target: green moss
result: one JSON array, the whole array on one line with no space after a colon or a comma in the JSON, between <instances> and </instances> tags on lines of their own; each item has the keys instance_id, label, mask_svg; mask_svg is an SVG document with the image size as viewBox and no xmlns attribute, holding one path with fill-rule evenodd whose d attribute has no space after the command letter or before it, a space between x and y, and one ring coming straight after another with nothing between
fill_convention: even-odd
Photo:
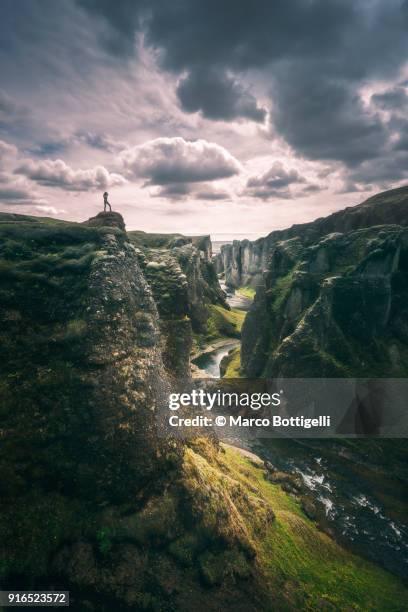
<instances>
[{"instance_id":1,"label":"green moss","mask_svg":"<svg viewBox=\"0 0 408 612\"><path fill-rule=\"evenodd\" d=\"M169 247L174 240L186 238L181 234L171 234L149 233L144 232L139 230L140 231L132 231L128 232L128 236L133 244L138 247L155 248L160 248L164 249Z\"/></svg>"},{"instance_id":2,"label":"green moss","mask_svg":"<svg viewBox=\"0 0 408 612\"><path fill-rule=\"evenodd\" d=\"M277 519L268 526L262 537L255 538L259 564L268 588L280 591L282 600L279 609L303 609L312 611L331 604L336 609L347 609L361 611L404 611L408 603L408 592L399 580L381 568L345 550L327 535L317 529L313 522L305 517L298 502L283 491L280 487L265 480L262 471L232 449L226 449L225 461L236 478L255 486L264 499L269 502L275 513Z\"/></svg>"},{"instance_id":3,"label":"green moss","mask_svg":"<svg viewBox=\"0 0 408 612\"><path fill-rule=\"evenodd\" d=\"M237 289L236 288L236 293L248 298L253 299L256 293L256 290L252 287L248 286L244 286Z\"/></svg>"},{"instance_id":4,"label":"green moss","mask_svg":"<svg viewBox=\"0 0 408 612\"><path fill-rule=\"evenodd\" d=\"M230 337L238 338L239 339L246 312L235 309L228 310L221 306L212 304L209 308L211 313L207 321L206 326L207 330L205 335L208 340L212 340Z\"/></svg>"},{"instance_id":5,"label":"green moss","mask_svg":"<svg viewBox=\"0 0 408 612\"><path fill-rule=\"evenodd\" d=\"M199 551L200 545L199 540L196 534L192 533L188 533L170 543L169 548L169 553L183 566L192 566L198 549Z\"/></svg>"},{"instance_id":6,"label":"green moss","mask_svg":"<svg viewBox=\"0 0 408 612\"><path fill-rule=\"evenodd\" d=\"M172 493L168 492L160 496L151 498L142 511L131 515L121 520L118 528L117 535L121 537L132 539L141 544L145 544L152 543L157 544L171 541L179 536L180 525L178 519L178 498Z\"/></svg>"},{"instance_id":7,"label":"green moss","mask_svg":"<svg viewBox=\"0 0 408 612\"><path fill-rule=\"evenodd\" d=\"M206 552L199 557L199 566L201 574L206 584L210 586L220 585L226 578L231 577L242 579L248 578L251 574L251 567L248 561L245 557L242 552L234 550L227 550L220 553Z\"/></svg>"},{"instance_id":8,"label":"green moss","mask_svg":"<svg viewBox=\"0 0 408 612\"><path fill-rule=\"evenodd\" d=\"M294 271L292 269L288 274L282 277L278 278L272 288L269 290L271 298L272 310L274 314L279 314L289 294L290 289L293 281L293 275Z\"/></svg>"},{"instance_id":9,"label":"green moss","mask_svg":"<svg viewBox=\"0 0 408 612\"><path fill-rule=\"evenodd\" d=\"M229 354L224 358L226 363L223 363L223 367L225 367L225 372L223 378L241 378L241 347L236 347L235 349L231 350Z\"/></svg>"},{"instance_id":10,"label":"green moss","mask_svg":"<svg viewBox=\"0 0 408 612\"><path fill-rule=\"evenodd\" d=\"M112 547L112 539L113 531L108 527L103 527L96 532L96 538L98 543L98 547L101 553L104 554L108 553Z\"/></svg>"}]
</instances>

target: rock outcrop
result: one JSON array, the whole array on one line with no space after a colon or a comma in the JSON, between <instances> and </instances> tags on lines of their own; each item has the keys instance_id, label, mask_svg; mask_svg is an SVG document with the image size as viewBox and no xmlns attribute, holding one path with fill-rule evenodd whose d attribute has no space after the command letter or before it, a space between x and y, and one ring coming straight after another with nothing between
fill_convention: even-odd
<instances>
[{"instance_id":1,"label":"rock outcrop","mask_svg":"<svg viewBox=\"0 0 408 612\"><path fill-rule=\"evenodd\" d=\"M140 269L136 252L120 229L108 227L99 229L71 224L49 228L38 223L33 225L9 226L3 231L3 270L1 288L1 317L3 332L1 347L2 403L7 425L12 435L16 473L14 477L22 488L48 486L53 473L57 490L69 489L76 496L101 500L124 500L137 494L146 484L177 460L177 447L158 438L155 413L165 401L169 385L162 359L157 309L150 289ZM37 458L42 467L37 476L28 469L32 458L24 450L32 444L38 445ZM137 445L133 442L143 427L144 435ZM48 485L41 479L47 474Z\"/></svg>"},{"instance_id":2,"label":"rock outcrop","mask_svg":"<svg viewBox=\"0 0 408 612\"><path fill-rule=\"evenodd\" d=\"M152 291L159 312L159 325L162 333L164 362L171 377L178 379L190 378L190 356L194 334L199 335L205 333L207 321L211 315L211 306L218 305L229 308L225 301L225 295L220 287L214 267L211 261L211 242L208 236L190 238L180 236L144 235L140 232L129 232L129 238L136 247L141 267Z\"/></svg>"},{"instance_id":3,"label":"rock outcrop","mask_svg":"<svg viewBox=\"0 0 408 612\"><path fill-rule=\"evenodd\" d=\"M108 212L102 212L98 213L95 217L92 217L83 224L93 227L116 227L125 232L125 223L123 218L121 214L114 211Z\"/></svg>"},{"instance_id":4,"label":"rock outcrop","mask_svg":"<svg viewBox=\"0 0 408 612\"><path fill-rule=\"evenodd\" d=\"M190 315L200 321L202 301L223 297L207 253L190 243L163 250L141 252L130 240L118 215L105 215L96 224L44 223L40 220L9 220L0 225L0 317L1 425L0 490L3 502L0 512L0 574L10 587L63 585L70 592L75 609L185 610L195 607L206 597L217 609L224 608L232 591L242 602L243 609L256 611L261 594L249 584L257 582L253 529L264 530L274 519L273 511L260 495L248 496L241 484L230 476L214 441L191 441L188 449L180 439L162 435L156 413L167 408L168 394L175 389L171 374L189 375L187 369L190 345L180 332L182 324L191 329ZM170 360L170 340L174 345Z\"/></svg>"},{"instance_id":5,"label":"rock outcrop","mask_svg":"<svg viewBox=\"0 0 408 612\"><path fill-rule=\"evenodd\" d=\"M227 286L235 287L248 286L257 287L262 284L263 273L268 270L271 253L278 242L301 236L304 245L311 245L322 236L336 232L344 233L363 228L391 223L405 225L407 220L408 186L381 193L356 206L350 207L309 223L295 225L287 229L274 231L264 238L253 241L246 240L238 241L222 246L220 252L215 258L215 264L218 274L225 274L225 282Z\"/></svg>"},{"instance_id":6,"label":"rock outcrop","mask_svg":"<svg viewBox=\"0 0 408 612\"><path fill-rule=\"evenodd\" d=\"M244 325L241 357L243 371L249 376L362 376L407 376L408 312L405 305L408 294L408 230L405 225L408 215L408 188L383 193L352 209L346 210L306 226L297 226L295 235L276 233L270 247L268 266ZM288 233L293 234L295 230L291 228Z\"/></svg>"}]
</instances>

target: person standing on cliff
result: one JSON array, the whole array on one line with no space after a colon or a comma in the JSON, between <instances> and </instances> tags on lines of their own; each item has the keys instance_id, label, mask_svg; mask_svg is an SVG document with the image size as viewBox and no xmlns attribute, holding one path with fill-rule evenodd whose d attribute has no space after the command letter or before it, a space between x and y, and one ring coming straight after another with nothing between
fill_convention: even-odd
<instances>
[{"instance_id":1,"label":"person standing on cliff","mask_svg":"<svg viewBox=\"0 0 408 612\"><path fill-rule=\"evenodd\" d=\"M103 196L104 206L104 212L106 212L107 208L108 205L109 209L110 213L112 210L110 203L108 201L108 192L104 192Z\"/></svg>"}]
</instances>

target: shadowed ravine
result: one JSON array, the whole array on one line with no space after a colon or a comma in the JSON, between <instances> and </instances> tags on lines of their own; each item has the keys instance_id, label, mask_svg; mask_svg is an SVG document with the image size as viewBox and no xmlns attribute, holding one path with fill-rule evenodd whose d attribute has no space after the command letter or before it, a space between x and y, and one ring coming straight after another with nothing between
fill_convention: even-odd
<instances>
[{"instance_id":1,"label":"shadowed ravine","mask_svg":"<svg viewBox=\"0 0 408 612\"><path fill-rule=\"evenodd\" d=\"M231 340L226 342L220 347L211 352L207 352L192 360L192 363L196 365L199 369L207 375L213 378L218 378L221 376L220 367L223 358L227 356L230 351L240 345L240 340ZM226 302L231 307L246 312L249 310L252 300L239 294L233 289L228 288L221 280L220 285L222 289L226 294Z\"/></svg>"}]
</instances>

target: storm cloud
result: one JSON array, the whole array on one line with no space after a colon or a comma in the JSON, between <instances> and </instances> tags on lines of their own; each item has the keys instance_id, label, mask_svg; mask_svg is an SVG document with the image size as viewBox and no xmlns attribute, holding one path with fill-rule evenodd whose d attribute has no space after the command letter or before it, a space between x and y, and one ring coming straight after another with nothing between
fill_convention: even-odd
<instances>
[{"instance_id":1,"label":"storm cloud","mask_svg":"<svg viewBox=\"0 0 408 612\"><path fill-rule=\"evenodd\" d=\"M225 73L212 70L193 72L180 81L176 91L183 109L190 113L201 111L206 118L217 120L230 120L244 118L259 122L265 121L266 109L260 107L253 95L238 82Z\"/></svg>"},{"instance_id":2,"label":"storm cloud","mask_svg":"<svg viewBox=\"0 0 408 612\"><path fill-rule=\"evenodd\" d=\"M93 0L78 0L79 4L92 14L104 20L118 36L130 43L143 28L146 43L158 51L161 66L168 71L184 75L178 85L177 92L182 108L188 112L200 112L210 119L235 120L239 117L258 122L265 118L265 110L249 87L241 84L241 77L251 80L251 73L267 88L272 110L272 129L289 143L296 152L311 159L336 160L350 167L383 153L390 135L380 117L363 106L359 89L367 79L390 77L402 67L408 52L408 3L395 0L381 3L368 0L260 0L255 4L230 0L181 0L173 4L162 0L112 3Z\"/></svg>"},{"instance_id":3,"label":"storm cloud","mask_svg":"<svg viewBox=\"0 0 408 612\"><path fill-rule=\"evenodd\" d=\"M408 125L407 114L408 0L259 0L255 3L226 0L64 0L2 0L1 45L0 137L18 149L18 155L7 153L7 163L2 172L3 203L12 202L12 195L39 194L58 210L62 189L79 218L87 207L98 206L95 191L115 188L115 200L129 207L144 206L148 216L177 207L174 201L197 202L190 210L201 211L200 229L209 225L207 200L216 216L219 209L227 226L244 222L226 211L237 205L248 211L260 207L253 223L262 228L263 200L287 200L285 222L300 222L298 201L303 201L305 220L354 201L337 195L397 186L407 179ZM79 205L80 197L90 191L89 204Z\"/></svg>"},{"instance_id":4,"label":"storm cloud","mask_svg":"<svg viewBox=\"0 0 408 612\"><path fill-rule=\"evenodd\" d=\"M317 192L321 189L318 185L311 183L295 169L288 169L280 161L275 161L269 170L261 174L250 177L247 181L245 193L253 197L265 200L272 199L289 199L295 196L290 187L301 187L297 191L297 195L304 195Z\"/></svg>"}]
</instances>

